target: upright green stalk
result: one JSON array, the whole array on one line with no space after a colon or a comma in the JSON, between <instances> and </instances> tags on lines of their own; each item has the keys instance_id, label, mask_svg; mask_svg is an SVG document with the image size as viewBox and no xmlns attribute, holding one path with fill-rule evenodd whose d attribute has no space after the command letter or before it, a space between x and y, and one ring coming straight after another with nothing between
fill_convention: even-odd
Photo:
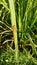
<instances>
[{"instance_id":1,"label":"upright green stalk","mask_svg":"<svg viewBox=\"0 0 37 65\"><path fill-rule=\"evenodd\" d=\"M15 47L15 58L17 62L18 60L18 46L17 35L17 30L16 21L15 10L14 4L14 0L9 0L10 9L11 15L11 22L13 30L14 39Z\"/></svg>"},{"instance_id":2,"label":"upright green stalk","mask_svg":"<svg viewBox=\"0 0 37 65\"><path fill-rule=\"evenodd\" d=\"M19 35L20 37L21 27L21 22L20 11L20 7L19 10Z\"/></svg>"},{"instance_id":3,"label":"upright green stalk","mask_svg":"<svg viewBox=\"0 0 37 65\"><path fill-rule=\"evenodd\" d=\"M32 10L32 5L34 0L28 0L26 10L24 17L25 23L25 32L27 30L28 24L28 15L30 10Z\"/></svg>"},{"instance_id":4,"label":"upright green stalk","mask_svg":"<svg viewBox=\"0 0 37 65\"><path fill-rule=\"evenodd\" d=\"M22 25L21 21L20 10L20 4L18 7L18 16L19 14L18 19L19 31L19 36L20 38L20 34Z\"/></svg>"}]
</instances>

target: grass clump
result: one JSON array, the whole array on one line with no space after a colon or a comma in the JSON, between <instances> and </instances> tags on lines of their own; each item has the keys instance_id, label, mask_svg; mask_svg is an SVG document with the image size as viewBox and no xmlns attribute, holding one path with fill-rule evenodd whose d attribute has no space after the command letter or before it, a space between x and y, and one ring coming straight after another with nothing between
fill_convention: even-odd
<instances>
[{"instance_id":1,"label":"grass clump","mask_svg":"<svg viewBox=\"0 0 37 65\"><path fill-rule=\"evenodd\" d=\"M9 65L37 65L37 0L0 0L0 65L3 65L1 64L6 65L4 64Z\"/></svg>"}]
</instances>

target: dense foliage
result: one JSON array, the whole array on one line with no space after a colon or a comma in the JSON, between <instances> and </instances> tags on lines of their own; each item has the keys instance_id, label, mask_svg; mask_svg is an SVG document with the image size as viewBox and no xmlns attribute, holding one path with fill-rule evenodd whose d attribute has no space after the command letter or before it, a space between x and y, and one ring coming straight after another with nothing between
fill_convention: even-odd
<instances>
[{"instance_id":1,"label":"dense foliage","mask_svg":"<svg viewBox=\"0 0 37 65\"><path fill-rule=\"evenodd\" d=\"M0 65L37 65L37 0L0 0Z\"/></svg>"}]
</instances>

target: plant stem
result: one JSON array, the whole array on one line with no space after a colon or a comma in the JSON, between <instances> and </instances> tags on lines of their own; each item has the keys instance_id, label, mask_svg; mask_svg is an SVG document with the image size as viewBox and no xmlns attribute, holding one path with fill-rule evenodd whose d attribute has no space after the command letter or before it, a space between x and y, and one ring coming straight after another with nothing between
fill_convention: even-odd
<instances>
[{"instance_id":1,"label":"plant stem","mask_svg":"<svg viewBox=\"0 0 37 65\"><path fill-rule=\"evenodd\" d=\"M19 24L18 22L19 28L19 36L20 38L21 26L21 21L20 10L20 6L18 7L19 15Z\"/></svg>"},{"instance_id":2,"label":"plant stem","mask_svg":"<svg viewBox=\"0 0 37 65\"><path fill-rule=\"evenodd\" d=\"M18 61L18 45L17 34L17 29L16 20L15 11L14 4L14 0L9 0L10 9L11 15L11 21L13 32L14 39L15 47L15 60Z\"/></svg>"}]
</instances>

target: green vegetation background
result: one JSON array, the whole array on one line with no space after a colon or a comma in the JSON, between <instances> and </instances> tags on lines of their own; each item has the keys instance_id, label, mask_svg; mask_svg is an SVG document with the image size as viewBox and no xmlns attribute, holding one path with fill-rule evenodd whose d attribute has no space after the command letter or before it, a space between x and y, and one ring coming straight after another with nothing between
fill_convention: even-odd
<instances>
[{"instance_id":1,"label":"green vegetation background","mask_svg":"<svg viewBox=\"0 0 37 65\"><path fill-rule=\"evenodd\" d=\"M0 0L0 65L37 65L37 0ZM17 33L18 43L18 51L15 50L15 46L13 36L12 24L14 24L14 20L13 22L14 16L14 12L13 14L12 21L13 21L11 24L11 13L14 11L12 10L12 12L10 12L10 3L8 2L12 1L15 3L12 4L11 2L12 7L13 9L13 5L14 5L15 14L16 20ZM18 63L16 60L15 56L15 52L18 52L18 56L17 54L18 58Z\"/></svg>"}]
</instances>

